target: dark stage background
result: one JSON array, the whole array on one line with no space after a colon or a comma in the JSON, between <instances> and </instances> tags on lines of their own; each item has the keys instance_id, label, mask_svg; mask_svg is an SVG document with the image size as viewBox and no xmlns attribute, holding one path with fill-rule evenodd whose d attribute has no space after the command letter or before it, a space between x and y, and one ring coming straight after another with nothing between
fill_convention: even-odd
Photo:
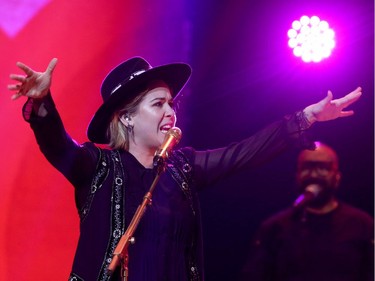
<instances>
[{"instance_id":1,"label":"dark stage background","mask_svg":"<svg viewBox=\"0 0 375 281\"><path fill-rule=\"evenodd\" d=\"M47 163L39 151L31 131L21 117L22 100L12 102L6 88L9 73L18 72L15 64L18 60L43 71L52 57L59 58L52 87L53 95L67 129L78 142L86 141L86 127L96 109L101 103L99 92L101 81L110 69L127 58L137 55L144 56L153 66L181 60L190 63L194 72L178 107L178 126L184 131L181 144L203 149L219 147L249 136L270 123L325 97L329 89L335 97L340 97L360 86L364 89L362 98L350 108L356 112L352 117L314 125L311 131L315 138L334 147L339 154L343 179L339 196L345 201L364 210L373 215L374 199L374 6L373 0L263 1L232 0L228 1L207 0L197 1L177 0L103 1L65 0L9 1L1 0L0 5L0 110L2 160L0 171L0 280L67 280L78 235L79 222L74 205L73 190L67 181ZM294 181L296 150L291 150L263 166L250 171L242 171L214 186L207 188L201 195L207 281L236 280L246 258L248 245L255 230L263 219L292 203L296 197ZM287 46L286 33L292 21L304 14L317 16L328 21L336 33L336 46L331 57L319 64L304 64L292 55Z\"/></svg>"}]
</instances>

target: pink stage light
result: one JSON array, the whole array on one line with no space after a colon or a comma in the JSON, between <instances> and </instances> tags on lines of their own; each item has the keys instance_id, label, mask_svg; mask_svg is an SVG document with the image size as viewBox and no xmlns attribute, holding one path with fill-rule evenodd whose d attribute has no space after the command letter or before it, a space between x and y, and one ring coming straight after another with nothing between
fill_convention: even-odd
<instances>
[{"instance_id":1,"label":"pink stage light","mask_svg":"<svg viewBox=\"0 0 375 281\"><path fill-rule=\"evenodd\" d=\"M12 38L16 36L28 23L31 20L39 13L41 9L47 5L51 0L22 0L20 1L0 1L0 27L8 36Z\"/></svg>"},{"instance_id":2,"label":"pink stage light","mask_svg":"<svg viewBox=\"0 0 375 281\"><path fill-rule=\"evenodd\" d=\"M287 34L289 39L288 44L293 51L294 55L301 58L303 61L308 63L313 62L317 63L327 58L331 55L332 50L335 46L335 33L329 26L328 22L323 20L316 16L309 17L305 15L298 20L292 21L292 28L288 30Z\"/></svg>"}]
</instances>

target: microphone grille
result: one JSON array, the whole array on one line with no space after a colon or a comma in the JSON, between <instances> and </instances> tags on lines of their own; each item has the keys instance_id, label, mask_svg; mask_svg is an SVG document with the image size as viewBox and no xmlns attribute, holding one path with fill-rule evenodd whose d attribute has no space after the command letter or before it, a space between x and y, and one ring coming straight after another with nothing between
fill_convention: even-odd
<instances>
[{"instance_id":1,"label":"microphone grille","mask_svg":"<svg viewBox=\"0 0 375 281\"><path fill-rule=\"evenodd\" d=\"M176 127L173 127L169 129L167 133L167 136L171 136L175 139L176 143L177 144L180 140L182 136L182 132L180 128Z\"/></svg>"}]
</instances>

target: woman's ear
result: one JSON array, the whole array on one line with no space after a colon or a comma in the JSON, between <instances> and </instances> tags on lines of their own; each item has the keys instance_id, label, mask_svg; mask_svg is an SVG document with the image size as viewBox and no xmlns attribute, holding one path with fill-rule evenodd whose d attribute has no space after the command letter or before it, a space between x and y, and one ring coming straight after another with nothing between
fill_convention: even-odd
<instances>
[{"instance_id":1,"label":"woman's ear","mask_svg":"<svg viewBox=\"0 0 375 281\"><path fill-rule=\"evenodd\" d=\"M129 125L133 125L131 124L132 122L131 118L128 114L124 114L120 116L120 122L124 124L127 128Z\"/></svg>"}]
</instances>

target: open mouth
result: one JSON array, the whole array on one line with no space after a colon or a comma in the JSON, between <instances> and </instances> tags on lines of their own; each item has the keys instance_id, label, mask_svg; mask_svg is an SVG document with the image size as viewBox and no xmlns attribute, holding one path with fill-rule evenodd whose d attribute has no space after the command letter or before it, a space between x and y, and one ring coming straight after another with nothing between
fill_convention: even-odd
<instances>
[{"instance_id":1,"label":"open mouth","mask_svg":"<svg viewBox=\"0 0 375 281\"><path fill-rule=\"evenodd\" d=\"M166 134L171 127L172 129L172 125L168 124L169 125L164 125L160 127L160 131L164 134Z\"/></svg>"}]
</instances>

